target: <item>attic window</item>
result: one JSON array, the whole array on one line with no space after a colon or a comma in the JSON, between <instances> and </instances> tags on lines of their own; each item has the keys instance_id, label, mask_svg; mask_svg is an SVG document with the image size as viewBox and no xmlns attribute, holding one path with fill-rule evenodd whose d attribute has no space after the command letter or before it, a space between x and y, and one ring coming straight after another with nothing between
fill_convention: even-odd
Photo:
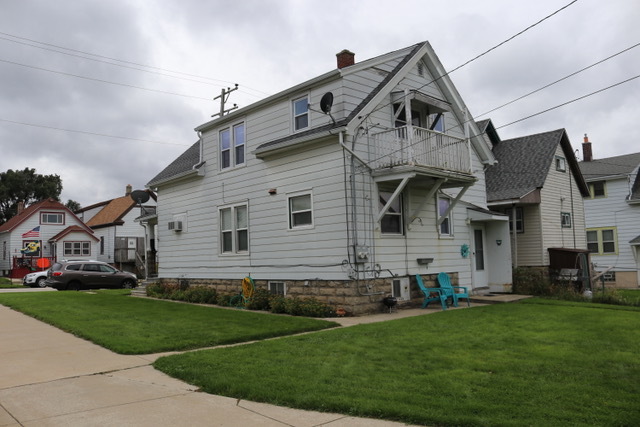
<instances>
[{"instance_id":1,"label":"attic window","mask_svg":"<svg viewBox=\"0 0 640 427\"><path fill-rule=\"evenodd\" d=\"M557 171L566 172L566 163L565 158L558 156L555 157L555 161L556 169Z\"/></svg>"},{"instance_id":2,"label":"attic window","mask_svg":"<svg viewBox=\"0 0 640 427\"><path fill-rule=\"evenodd\" d=\"M419 76L424 76L424 67L423 63L419 62L417 65L417 71Z\"/></svg>"}]
</instances>

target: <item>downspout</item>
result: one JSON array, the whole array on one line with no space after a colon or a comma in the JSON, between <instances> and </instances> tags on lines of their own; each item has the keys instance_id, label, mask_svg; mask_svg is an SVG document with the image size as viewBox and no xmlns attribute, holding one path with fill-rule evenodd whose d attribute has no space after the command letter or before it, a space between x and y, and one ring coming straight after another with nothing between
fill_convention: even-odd
<instances>
[{"instance_id":1,"label":"downspout","mask_svg":"<svg viewBox=\"0 0 640 427\"><path fill-rule=\"evenodd\" d=\"M512 205L512 230L514 246L513 258L514 260L514 267L517 268L518 266L518 251L517 238L516 211L516 207L515 203L513 204Z\"/></svg>"}]
</instances>

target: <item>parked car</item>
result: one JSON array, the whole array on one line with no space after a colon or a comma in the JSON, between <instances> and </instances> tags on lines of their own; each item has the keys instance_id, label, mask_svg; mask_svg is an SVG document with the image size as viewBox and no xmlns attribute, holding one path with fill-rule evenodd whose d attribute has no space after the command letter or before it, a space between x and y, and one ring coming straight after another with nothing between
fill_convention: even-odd
<instances>
[{"instance_id":1,"label":"parked car","mask_svg":"<svg viewBox=\"0 0 640 427\"><path fill-rule=\"evenodd\" d=\"M48 270L43 270L45 271L40 271L28 274L23 277L23 285L33 287L46 287L45 281L47 278Z\"/></svg>"},{"instance_id":2,"label":"parked car","mask_svg":"<svg viewBox=\"0 0 640 427\"><path fill-rule=\"evenodd\" d=\"M134 288L137 284L137 277L132 273L121 271L104 262L94 261L61 261L54 263L49 270L45 284L58 290L75 290L97 288Z\"/></svg>"}]
</instances>

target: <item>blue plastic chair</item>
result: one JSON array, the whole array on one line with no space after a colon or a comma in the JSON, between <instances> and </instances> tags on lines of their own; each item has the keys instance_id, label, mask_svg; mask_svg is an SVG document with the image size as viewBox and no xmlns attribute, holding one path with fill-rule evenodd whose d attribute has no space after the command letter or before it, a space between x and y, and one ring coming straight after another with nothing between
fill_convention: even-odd
<instances>
[{"instance_id":1,"label":"blue plastic chair","mask_svg":"<svg viewBox=\"0 0 640 427\"><path fill-rule=\"evenodd\" d=\"M452 298L452 302L454 307L458 307L458 300L461 298L466 298L468 307L470 304L469 294L467 288L462 286L452 286L450 279L447 273L442 272L438 274L437 279L439 285L442 290L442 293L448 298Z\"/></svg>"},{"instance_id":2,"label":"blue plastic chair","mask_svg":"<svg viewBox=\"0 0 640 427\"><path fill-rule=\"evenodd\" d=\"M422 278L419 274L415 274L416 280L420 289L424 295L424 299L422 304L422 308L426 308L430 302L436 301L440 301L443 310L447 310L447 303L446 301L448 297L443 293L441 288L427 288L424 284Z\"/></svg>"}]
</instances>

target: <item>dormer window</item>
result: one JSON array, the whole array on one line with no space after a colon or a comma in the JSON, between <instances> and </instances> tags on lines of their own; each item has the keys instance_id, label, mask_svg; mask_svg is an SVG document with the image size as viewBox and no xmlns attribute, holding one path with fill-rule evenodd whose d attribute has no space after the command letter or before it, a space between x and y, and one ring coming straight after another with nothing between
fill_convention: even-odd
<instances>
[{"instance_id":1,"label":"dormer window","mask_svg":"<svg viewBox=\"0 0 640 427\"><path fill-rule=\"evenodd\" d=\"M309 100L307 96L300 98L293 101L293 121L294 131L298 131L305 128L309 127L309 119L308 112Z\"/></svg>"}]
</instances>

